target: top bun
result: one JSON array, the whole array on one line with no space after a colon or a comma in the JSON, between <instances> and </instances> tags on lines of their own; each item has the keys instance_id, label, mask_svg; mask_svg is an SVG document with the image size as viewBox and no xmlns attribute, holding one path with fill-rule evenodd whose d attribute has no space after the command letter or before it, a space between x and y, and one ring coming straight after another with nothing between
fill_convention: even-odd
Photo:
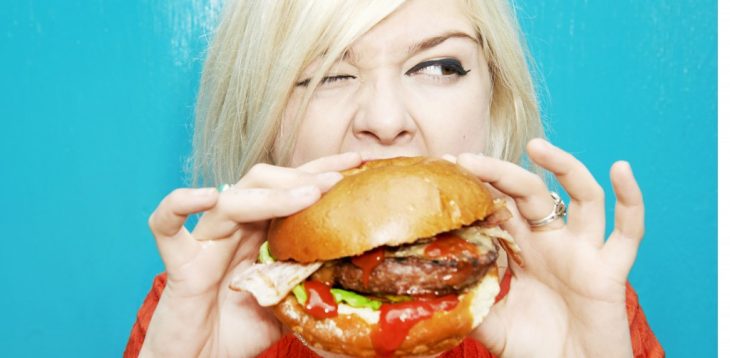
<instances>
[{"instance_id":1,"label":"top bun","mask_svg":"<svg viewBox=\"0 0 730 358\"><path fill-rule=\"evenodd\" d=\"M343 172L344 178L312 206L286 218L274 220L271 224L268 239L271 252L277 260L292 260L303 263L330 260L357 255L381 245L397 246L465 226L483 219L494 211L493 201L489 192L480 180L460 167L445 160L420 157L400 157L389 159L369 161L357 168Z\"/></svg>"}]
</instances>

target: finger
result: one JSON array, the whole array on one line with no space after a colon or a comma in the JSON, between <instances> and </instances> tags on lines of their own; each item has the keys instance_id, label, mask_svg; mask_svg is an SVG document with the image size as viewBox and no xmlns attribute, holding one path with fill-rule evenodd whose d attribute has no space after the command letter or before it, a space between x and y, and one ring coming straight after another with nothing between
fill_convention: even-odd
<instances>
[{"instance_id":1,"label":"finger","mask_svg":"<svg viewBox=\"0 0 730 358\"><path fill-rule=\"evenodd\" d=\"M221 209L226 215L229 218L240 223L246 223L267 220L277 217L289 216L301 210L317 201L321 197L321 192L316 186L303 186L290 189L254 189L232 190L221 197L219 201L219 205Z\"/></svg>"},{"instance_id":2,"label":"finger","mask_svg":"<svg viewBox=\"0 0 730 358\"><path fill-rule=\"evenodd\" d=\"M533 139L528 144L527 148L528 154L534 163L552 172L571 198L568 214L568 224L571 229L582 231L589 230L600 233L592 237L603 237L605 228L604 191L586 167L572 155L556 147L542 139Z\"/></svg>"},{"instance_id":3,"label":"finger","mask_svg":"<svg viewBox=\"0 0 730 358\"><path fill-rule=\"evenodd\" d=\"M490 192L495 200L497 198L502 198L507 200L512 201L510 197L506 195L502 192L495 188L491 183L485 182L484 185ZM457 157L453 155L449 154L445 154L440 158L450 162L457 165ZM512 213L517 211L511 210Z\"/></svg>"},{"instance_id":4,"label":"finger","mask_svg":"<svg viewBox=\"0 0 730 358\"><path fill-rule=\"evenodd\" d=\"M522 217L528 220L541 220L553 211L553 203L546 186L539 176L515 164L489 157L468 153L458 155L457 163L473 173L483 181L487 182L499 191L513 198ZM544 227L557 228L562 227L562 220L558 220ZM522 225L528 225L525 221Z\"/></svg>"},{"instance_id":5,"label":"finger","mask_svg":"<svg viewBox=\"0 0 730 358\"><path fill-rule=\"evenodd\" d=\"M205 188L203 189L178 189L172 192L163 199L158 207L151 215L149 219L149 226L156 240L159 251L167 272L172 273L184 262L195 255L200 246L191 238L188 232L183 226L189 215L212 208L216 203L219 196L215 188Z\"/></svg>"},{"instance_id":6,"label":"finger","mask_svg":"<svg viewBox=\"0 0 730 358\"><path fill-rule=\"evenodd\" d=\"M488 190L489 190L492 195L493 198L502 198L511 201L513 200L508 196L494 187L494 186L487 182L483 183ZM449 154L445 154L440 158L442 159L450 162L454 164L457 164L457 157L453 155ZM510 212L514 212L516 211L512 211Z\"/></svg>"},{"instance_id":7,"label":"finger","mask_svg":"<svg viewBox=\"0 0 730 358\"><path fill-rule=\"evenodd\" d=\"M197 240L216 240L230 237L238 228L240 224L252 223L291 215L315 203L322 195L321 191L315 186L303 186L290 189L267 189L255 188L243 189L233 188L222 193L215 208L201 219L195 229L193 235Z\"/></svg>"},{"instance_id":8,"label":"finger","mask_svg":"<svg viewBox=\"0 0 730 358\"><path fill-rule=\"evenodd\" d=\"M617 199L615 214L615 231L620 232L622 236L638 241L643 237L644 231L644 207L642 195L639 187L634 177L629 164L623 161L615 163L611 170L611 180Z\"/></svg>"},{"instance_id":9,"label":"finger","mask_svg":"<svg viewBox=\"0 0 730 358\"><path fill-rule=\"evenodd\" d=\"M309 173L298 169L282 167L260 163L253 166L245 176L234 186L239 189L254 188L287 189L303 186L315 186L322 191L327 191L335 184L342 179L342 174L336 171L332 171L315 174Z\"/></svg>"},{"instance_id":10,"label":"finger","mask_svg":"<svg viewBox=\"0 0 730 358\"><path fill-rule=\"evenodd\" d=\"M217 191L213 188L208 188L192 189L187 188L183 189L176 189L165 197L149 218L149 226L154 235L157 239L173 237L179 233L183 227L185 222L189 215L207 210L211 208L216 204L218 197Z\"/></svg>"},{"instance_id":11,"label":"finger","mask_svg":"<svg viewBox=\"0 0 730 358\"><path fill-rule=\"evenodd\" d=\"M342 171L356 167L362 163L362 158L360 154L355 152L344 153L320 158L304 164L298 167L299 170L310 173L319 173L333 171Z\"/></svg>"},{"instance_id":12,"label":"finger","mask_svg":"<svg viewBox=\"0 0 730 358\"><path fill-rule=\"evenodd\" d=\"M615 216L614 230L607 241L604 249L611 260L627 275L635 259L640 242L644 234L644 205L641 191L633 175L630 165L625 161L615 162L611 169L611 181L616 195Z\"/></svg>"},{"instance_id":13,"label":"finger","mask_svg":"<svg viewBox=\"0 0 730 358\"><path fill-rule=\"evenodd\" d=\"M604 195L602 189L586 167L572 155L553 145L542 139L532 139L527 146L527 150L530 157L535 163L553 173L563 186L571 197L573 202L598 202L602 205Z\"/></svg>"}]
</instances>

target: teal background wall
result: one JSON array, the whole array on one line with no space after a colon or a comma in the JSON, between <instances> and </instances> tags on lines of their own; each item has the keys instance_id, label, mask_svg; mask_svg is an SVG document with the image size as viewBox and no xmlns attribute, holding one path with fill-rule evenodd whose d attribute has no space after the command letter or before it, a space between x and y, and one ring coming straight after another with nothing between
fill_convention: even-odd
<instances>
[{"instance_id":1,"label":"teal background wall","mask_svg":"<svg viewBox=\"0 0 730 358\"><path fill-rule=\"evenodd\" d=\"M150 287L152 277L163 268L145 222L159 200L172 189L186 184L185 161L189 153L193 104L205 46L220 6L220 0L164 1L140 0L122 1L30 0L0 2L0 305L4 312L0 329L0 355L23 357L54 356L103 357L120 355L139 306ZM717 3L713 1L542 1L518 0L517 9L536 63L542 103L550 138L582 159L607 188L609 164L618 159L630 160L644 190L647 207L647 233L631 277L650 322L670 356L713 356L717 354L717 147Z\"/></svg>"}]
</instances>

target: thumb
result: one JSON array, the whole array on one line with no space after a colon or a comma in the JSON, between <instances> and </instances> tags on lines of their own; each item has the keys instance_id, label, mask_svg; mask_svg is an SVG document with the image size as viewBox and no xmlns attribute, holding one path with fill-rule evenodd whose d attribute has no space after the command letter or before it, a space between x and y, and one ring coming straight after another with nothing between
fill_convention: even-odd
<instances>
[{"instance_id":1,"label":"thumb","mask_svg":"<svg viewBox=\"0 0 730 358\"><path fill-rule=\"evenodd\" d=\"M487 349L488 351L497 356L501 356L504 351L506 343L506 334L507 328L503 313L506 303L504 299L496 303L490 310L490 311L482 323L471 333L471 337L483 344Z\"/></svg>"},{"instance_id":2,"label":"thumb","mask_svg":"<svg viewBox=\"0 0 730 358\"><path fill-rule=\"evenodd\" d=\"M507 322L505 318L505 311L509 298L507 295L514 279L512 271L508 270L504 274L500 279L499 286L499 292L494 299L494 302L483 322L472 332L471 336L480 342L491 352L500 357L504 350L506 342Z\"/></svg>"}]
</instances>

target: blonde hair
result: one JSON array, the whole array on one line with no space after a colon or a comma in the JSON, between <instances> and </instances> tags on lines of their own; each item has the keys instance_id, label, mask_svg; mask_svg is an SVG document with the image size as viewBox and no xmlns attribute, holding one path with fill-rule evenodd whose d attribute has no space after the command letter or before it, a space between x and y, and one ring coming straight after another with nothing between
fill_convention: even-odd
<instances>
[{"instance_id":1,"label":"blonde hair","mask_svg":"<svg viewBox=\"0 0 730 358\"><path fill-rule=\"evenodd\" d=\"M225 6L221 22L209 49L202 76L198 98L192 160L193 183L204 185L237 182L255 163L262 162L281 164L290 156L295 134L280 132L283 113L296 81L303 68L320 58L322 64L311 80L316 84L351 44L398 8L403 1L384 0L366 1L357 0L323 1L282 0L276 1L233 0ZM482 43L493 77L493 94L487 154L515 162L519 161L526 143L531 138L543 135L538 108L518 26L512 9L506 0L465 0L470 18ZM315 86L310 86L294 118L301 116ZM284 154L275 159L274 152Z\"/></svg>"}]
</instances>

